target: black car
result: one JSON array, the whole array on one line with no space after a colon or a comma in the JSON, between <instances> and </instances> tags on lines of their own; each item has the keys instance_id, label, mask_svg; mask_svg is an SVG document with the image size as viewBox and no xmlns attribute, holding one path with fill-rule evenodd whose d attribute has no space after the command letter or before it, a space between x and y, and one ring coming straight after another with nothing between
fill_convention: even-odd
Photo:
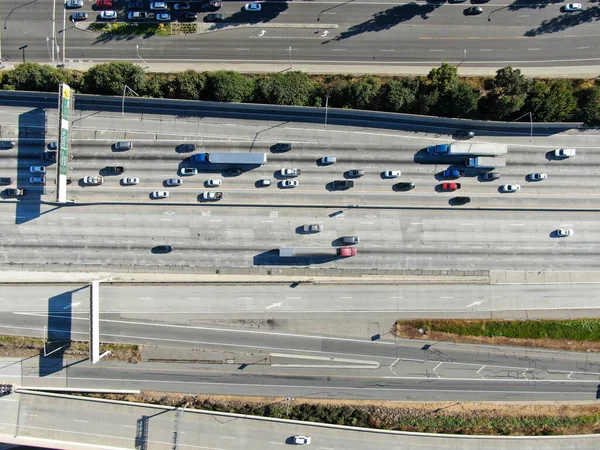
<instances>
[{"instance_id":1,"label":"black car","mask_svg":"<svg viewBox=\"0 0 600 450\"><path fill-rule=\"evenodd\" d=\"M143 2L139 1L130 1L132 2L128 2L127 7L132 10L135 9L143 9L144 7Z\"/></svg>"},{"instance_id":2,"label":"black car","mask_svg":"<svg viewBox=\"0 0 600 450\"><path fill-rule=\"evenodd\" d=\"M52 151L56 151L58 148L57 142L56 141L52 141L54 142L50 142L47 146L47 149Z\"/></svg>"},{"instance_id":3,"label":"black car","mask_svg":"<svg viewBox=\"0 0 600 450\"><path fill-rule=\"evenodd\" d=\"M487 172L482 175L482 179L488 181L496 180L500 178L500 174L496 172Z\"/></svg>"},{"instance_id":4,"label":"black car","mask_svg":"<svg viewBox=\"0 0 600 450\"><path fill-rule=\"evenodd\" d=\"M230 169L226 169L224 173L228 176L237 176L243 173L243 170L238 168L228 168Z\"/></svg>"},{"instance_id":5,"label":"black car","mask_svg":"<svg viewBox=\"0 0 600 450\"><path fill-rule=\"evenodd\" d=\"M173 249L174 248L170 245L158 245L160 246L155 246L152 250L153 253L170 253Z\"/></svg>"},{"instance_id":6,"label":"black car","mask_svg":"<svg viewBox=\"0 0 600 450\"><path fill-rule=\"evenodd\" d=\"M0 141L0 149L10 149L14 148L15 144L13 141Z\"/></svg>"},{"instance_id":7,"label":"black car","mask_svg":"<svg viewBox=\"0 0 600 450\"><path fill-rule=\"evenodd\" d=\"M6 196L11 196L15 197L17 196L21 196L25 195L25 189L19 189L12 188L8 189L4 189L6 190L4 192Z\"/></svg>"},{"instance_id":8,"label":"black car","mask_svg":"<svg viewBox=\"0 0 600 450\"><path fill-rule=\"evenodd\" d=\"M124 171L124 167L120 166L106 166L103 170L103 172L107 175L119 175L123 173Z\"/></svg>"},{"instance_id":9,"label":"black car","mask_svg":"<svg viewBox=\"0 0 600 450\"><path fill-rule=\"evenodd\" d=\"M415 188L415 183L409 182L399 182L394 185L395 189L401 191L406 191L411 190Z\"/></svg>"},{"instance_id":10,"label":"black car","mask_svg":"<svg viewBox=\"0 0 600 450\"><path fill-rule=\"evenodd\" d=\"M191 152L196 150L196 144L189 143L187 144L182 144L178 145L177 150L177 151L182 152Z\"/></svg>"},{"instance_id":11,"label":"black car","mask_svg":"<svg viewBox=\"0 0 600 450\"><path fill-rule=\"evenodd\" d=\"M205 1L201 4L201 8L205 10L217 10L221 8L222 4L223 3L219 0L208 0L210 1Z\"/></svg>"},{"instance_id":12,"label":"black car","mask_svg":"<svg viewBox=\"0 0 600 450\"><path fill-rule=\"evenodd\" d=\"M274 152L280 153L285 152L292 150L293 146L292 143L277 143L271 147L271 151Z\"/></svg>"},{"instance_id":13,"label":"black car","mask_svg":"<svg viewBox=\"0 0 600 450\"><path fill-rule=\"evenodd\" d=\"M0 185L8 185L12 184L13 180L11 177L0 177Z\"/></svg>"},{"instance_id":14,"label":"black car","mask_svg":"<svg viewBox=\"0 0 600 450\"><path fill-rule=\"evenodd\" d=\"M45 151L43 155L43 159L47 161L54 162L56 161L57 155L57 151Z\"/></svg>"},{"instance_id":15,"label":"black car","mask_svg":"<svg viewBox=\"0 0 600 450\"><path fill-rule=\"evenodd\" d=\"M207 22L220 22L224 20L224 18L222 14L208 14L208 15L204 17L204 21Z\"/></svg>"},{"instance_id":16,"label":"black car","mask_svg":"<svg viewBox=\"0 0 600 450\"><path fill-rule=\"evenodd\" d=\"M77 13L73 13L70 17L70 20L73 22L78 21L82 21L87 19L88 18L88 14L84 12L75 12Z\"/></svg>"},{"instance_id":17,"label":"black car","mask_svg":"<svg viewBox=\"0 0 600 450\"><path fill-rule=\"evenodd\" d=\"M455 138L460 139L470 139L474 137L475 135L476 134L472 131L464 130L460 130L455 133Z\"/></svg>"},{"instance_id":18,"label":"black car","mask_svg":"<svg viewBox=\"0 0 600 450\"><path fill-rule=\"evenodd\" d=\"M186 13L184 13L181 18L182 21L196 21L197 19L197 15L196 13L188 12Z\"/></svg>"},{"instance_id":19,"label":"black car","mask_svg":"<svg viewBox=\"0 0 600 450\"><path fill-rule=\"evenodd\" d=\"M478 15L483 13L483 8L478 6L471 6L465 10L465 15Z\"/></svg>"},{"instance_id":20,"label":"black car","mask_svg":"<svg viewBox=\"0 0 600 450\"><path fill-rule=\"evenodd\" d=\"M460 196L462 197L455 197L450 200L451 204L456 205L463 205L468 203L471 201L470 197L464 197Z\"/></svg>"}]
</instances>

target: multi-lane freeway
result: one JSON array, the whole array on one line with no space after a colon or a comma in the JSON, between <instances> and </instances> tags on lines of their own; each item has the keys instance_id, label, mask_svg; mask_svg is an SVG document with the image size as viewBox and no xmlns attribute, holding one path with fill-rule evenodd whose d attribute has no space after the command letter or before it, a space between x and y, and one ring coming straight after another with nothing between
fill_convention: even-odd
<instances>
[{"instance_id":1,"label":"multi-lane freeway","mask_svg":"<svg viewBox=\"0 0 600 450\"><path fill-rule=\"evenodd\" d=\"M598 14L598 5L586 3L582 11L568 13L561 10L562 3L548 3L513 1L491 1L483 5L484 13L476 16L464 15L470 3L379 1L338 2L265 2L260 12L243 12L244 2L224 2L220 12L225 16L225 24L237 25L203 34L165 37L154 36L102 35L85 30L87 23L95 21L99 13L92 9L92 2L86 2L81 11L89 13L89 20L76 26L68 20L70 12L64 9L62 2L54 1L21 4L15 0L10 0L2 4L2 56L15 61L63 61L69 63L121 60L188 64L248 63L321 64L367 64L384 67L390 64L436 65L442 62L451 62L477 66L565 66L598 64L597 48L590 44L597 34L594 19ZM119 10L120 17L124 17L126 10Z\"/></svg>"}]
</instances>

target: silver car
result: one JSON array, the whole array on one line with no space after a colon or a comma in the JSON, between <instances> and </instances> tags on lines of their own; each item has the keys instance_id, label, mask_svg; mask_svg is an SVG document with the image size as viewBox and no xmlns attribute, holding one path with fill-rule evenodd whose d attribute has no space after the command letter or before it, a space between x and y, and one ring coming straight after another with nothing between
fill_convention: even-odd
<instances>
[{"instance_id":1,"label":"silver car","mask_svg":"<svg viewBox=\"0 0 600 450\"><path fill-rule=\"evenodd\" d=\"M182 167L179 172L181 176L185 176L196 175L198 174L198 169L196 168Z\"/></svg>"},{"instance_id":2,"label":"silver car","mask_svg":"<svg viewBox=\"0 0 600 450\"><path fill-rule=\"evenodd\" d=\"M183 184L183 180L179 178L172 178L166 180L165 183L168 186L179 186Z\"/></svg>"},{"instance_id":3,"label":"silver car","mask_svg":"<svg viewBox=\"0 0 600 450\"><path fill-rule=\"evenodd\" d=\"M503 192L516 192L520 190L520 185L515 185L505 184L500 187L500 190Z\"/></svg>"},{"instance_id":4,"label":"silver car","mask_svg":"<svg viewBox=\"0 0 600 450\"><path fill-rule=\"evenodd\" d=\"M152 197L156 199L164 198L168 198L169 196L169 192L167 191L155 191L152 193Z\"/></svg>"},{"instance_id":5,"label":"silver car","mask_svg":"<svg viewBox=\"0 0 600 450\"><path fill-rule=\"evenodd\" d=\"M123 178L121 181L123 185L135 185L139 184L139 178L135 177L126 177L128 178Z\"/></svg>"},{"instance_id":6,"label":"silver car","mask_svg":"<svg viewBox=\"0 0 600 450\"><path fill-rule=\"evenodd\" d=\"M114 146L115 150L123 151L132 149L134 147L133 146L132 142L122 141L115 143Z\"/></svg>"},{"instance_id":7,"label":"silver car","mask_svg":"<svg viewBox=\"0 0 600 450\"><path fill-rule=\"evenodd\" d=\"M323 231L323 225L321 224L305 224L303 227L303 232L306 233L317 233Z\"/></svg>"}]
</instances>

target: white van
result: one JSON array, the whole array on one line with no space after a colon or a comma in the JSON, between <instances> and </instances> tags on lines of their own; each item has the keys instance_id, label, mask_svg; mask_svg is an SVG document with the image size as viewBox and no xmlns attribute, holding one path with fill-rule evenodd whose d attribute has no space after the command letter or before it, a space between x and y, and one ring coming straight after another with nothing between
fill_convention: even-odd
<instances>
[{"instance_id":1,"label":"white van","mask_svg":"<svg viewBox=\"0 0 600 450\"><path fill-rule=\"evenodd\" d=\"M327 165L336 163L336 157L330 156L326 156L321 158L320 163L324 165Z\"/></svg>"}]
</instances>

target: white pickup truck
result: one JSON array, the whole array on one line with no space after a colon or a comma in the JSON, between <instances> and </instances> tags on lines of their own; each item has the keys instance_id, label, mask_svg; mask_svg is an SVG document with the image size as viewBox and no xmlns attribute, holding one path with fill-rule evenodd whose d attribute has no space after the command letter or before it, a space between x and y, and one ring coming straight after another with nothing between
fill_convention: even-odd
<instances>
[{"instance_id":1,"label":"white pickup truck","mask_svg":"<svg viewBox=\"0 0 600 450\"><path fill-rule=\"evenodd\" d=\"M570 148L562 148L558 149L554 149L554 156L558 158L565 158L572 157L576 155L576 149Z\"/></svg>"},{"instance_id":2,"label":"white pickup truck","mask_svg":"<svg viewBox=\"0 0 600 450\"><path fill-rule=\"evenodd\" d=\"M282 168L280 172L281 176L284 177L296 177L300 175L301 173L301 169L291 168Z\"/></svg>"}]
</instances>

